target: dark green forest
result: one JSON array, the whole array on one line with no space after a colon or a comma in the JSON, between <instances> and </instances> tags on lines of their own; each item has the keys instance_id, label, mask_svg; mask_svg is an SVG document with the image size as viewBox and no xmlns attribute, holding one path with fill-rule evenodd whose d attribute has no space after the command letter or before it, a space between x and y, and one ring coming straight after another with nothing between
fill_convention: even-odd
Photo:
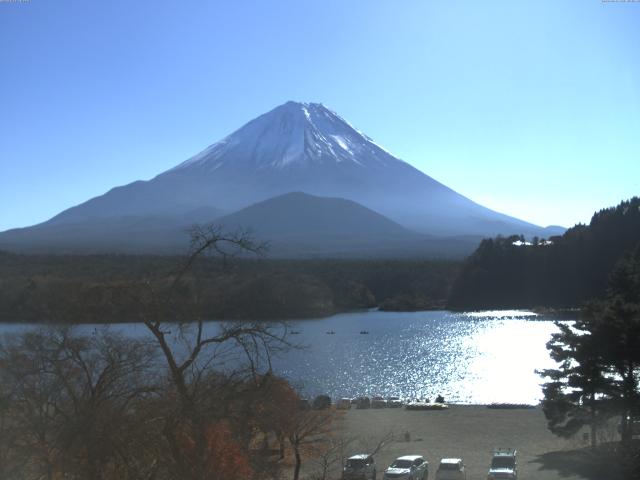
<instances>
[{"instance_id":1,"label":"dark green forest","mask_svg":"<svg viewBox=\"0 0 640 480\"><path fill-rule=\"evenodd\" d=\"M180 294L197 299L198 311L193 313L198 318L261 319L309 318L329 315L337 312L377 307L392 311L422 310L448 308L458 310L504 308L573 308L582 306L587 300L604 296L609 274L617 261L640 242L640 197L595 213L589 225L578 224L561 236L527 241L521 236L500 237L483 240L475 252L464 261L416 259L336 259L288 260L257 256L253 258L206 258L193 269L190 280ZM0 322L76 323L138 321L138 296L145 288L159 291L168 286L182 266L185 257L144 255L25 255L0 252Z\"/></svg>"},{"instance_id":2,"label":"dark green forest","mask_svg":"<svg viewBox=\"0 0 640 480\"><path fill-rule=\"evenodd\" d=\"M594 214L589 225L578 224L561 236L552 237L547 240L534 239L524 244L524 238L516 236L484 239L478 248L464 263L453 285L448 306L455 310L497 308L534 308L538 307L561 308L579 307L590 299L605 295L608 277L617 261L640 243L640 198L635 197L612 208L604 209Z\"/></svg>"},{"instance_id":3,"label":"dark green forest","mask_svg":"<svg viewBox=\"0 0 640 480\"><path fill-rule=\"evenodd\" d=\"M298 318L323 316L342 311L379 307L396 310L409 310L444 307L451 286L460 266L460 262L435 260L277 260L265 258L206 258L192 273L188 288L180 294L198 298L199 311L193 313L199 317L212 319L223 318L247 319ZM135 294L146 287L159 290L168 285L182 265L184 258L177 256L95 255L20 255L1 252L0 257L0 322L84 323L138 321Z\"/></svg>"}]
</instances>

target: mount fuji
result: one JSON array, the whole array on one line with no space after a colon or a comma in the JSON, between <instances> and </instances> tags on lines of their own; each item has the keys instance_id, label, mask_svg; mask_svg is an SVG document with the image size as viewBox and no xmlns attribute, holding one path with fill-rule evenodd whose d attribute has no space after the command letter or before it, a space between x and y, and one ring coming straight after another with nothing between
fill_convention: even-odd
<instances>
[{"instance_id":1,"label":"mount fuji","mask_svg":"<svg viewBox=\"0 0 640 480\"><path fill-rule=\"evenodd\" d=\"M156 251L183 247L188 242L183 230L191 224L219 219L221 224L233 214L254 204L281 196L293 203L301 197L284 195L293 192L303 192L316 198L305 215L313 216L322 200L342 199L359 204L361 213L367 211L367 222L394 223L396 239L404 233L414 241L419 233L425 238L494 236L498 234L517 234L545 236L563 232L559 227L546 229L483 207L442 184L388 152L323 104L288 102L254 119L236 131L187 160L147 181L138 181L112 189L106 193L64 211L42 224L0 233L0 247L20 250L111 251ZM296 230L296 224L292 218L292 224L279 230L269 229L272 239L277 239L280 232ZM267 202L267 207L281 210L283 202ZM309 228L299 225L296 237L302 238ZM336 223L343 217L334 215Z\"/></svg>"}]
</instances>

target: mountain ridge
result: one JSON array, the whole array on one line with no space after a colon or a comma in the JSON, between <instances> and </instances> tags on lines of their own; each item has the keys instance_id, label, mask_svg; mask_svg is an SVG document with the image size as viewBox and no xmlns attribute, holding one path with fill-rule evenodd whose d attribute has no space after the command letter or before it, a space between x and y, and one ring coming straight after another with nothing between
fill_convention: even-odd
<instances>
[{"instance_id":1,"label":"mountain ridge","mask_svg":"<svg viewBox=\"0 0 640 480\"><path fill-rule=\"evenodd\" d=\"M167 231L184 222L184 217L198 211L214 210L219 213L198 220L206 221L235 212L254 204L292 192L301 192L320 197L345 199L355 202L415 232L443 236L487 236L517 234L547 236L548 232L536 225L487 209L440 183L404 161L392 155L323 104L287 102L256 118L199 153L146 181L137 181L118 187L64 211L43 223L21 230L21 241L29 246L29 232L55 230L63 244L64 227L73 225L76 233L83 223L89 228L101 220L116 226L125 244L128 234L127 228L118 224L117 218L164 218L167 223ZM0 232L0 246L10 236L15 235L15 231ZM108 234L116 237L116 230ZM142 242L144 232L139 233Z\"/></svg>"}]
</instances>

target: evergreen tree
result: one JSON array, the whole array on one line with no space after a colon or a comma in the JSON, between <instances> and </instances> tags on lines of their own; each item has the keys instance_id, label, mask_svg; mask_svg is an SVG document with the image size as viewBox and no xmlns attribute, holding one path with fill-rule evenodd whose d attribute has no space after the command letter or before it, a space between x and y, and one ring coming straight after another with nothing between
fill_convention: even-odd
<instances>
[{"instance_id":1,"label":"evergreen tree","mask_svg":"<svg viewBox=\"0 0 640 480\"><path fill-rule=\"evenodd\" d=\"M608 416L612 383L601 355L600 341L590 330L592 326L590 320L581 320L572 325L556 322L560 332L553 335L547 346L553 359L560 364L558 368L545 370L540 373L549 380L543 387L544 399L542 404L549 428L554 434L565 437L572 437L585 426L590 426L591 445L595 448L597 440L597 428Z\"/></svg>"},{"instance_id":2,"label":"evergreen tree","mask_svg":"<svg viewBox=\"0 0 640 480\"><path fill-rule=\"evenodd\" d=\"M590 299L605 295L608 275L625 252L636 247L640 241L640 197L635 197L612 208L605 209L595 213L589 225L575 225L562 235L524 245L522 236L516 235L483 240L476 251L465 261L450 293L448 307L456 310L506 308L533 308L539 306L562 308L580 306Z\"/></svg>"},{"instance_id":3,"label":"evergreen tree","mask_svg":"<svg viewBox=\"0 0 640 480\"><path fill-rule=\"evenodd\" d=\"M594 447L597 424L614 413L621 415L621 432L623 442L628 442L633 434L628 419L640 413L640 393L638 380L640 376L640 246L632 252L625 255L615 268L610 277L608 293L604 300L591 302L587 307L583 318L571 325L556 322L560 332L553 335L547 346L553 359L560 363L558 368L546 370L540 373L549 380L543 387L544 396L543 407L551 431L562 436L572 436L587 424L592 429L591 440Z\"/></svg>"},{"instance_id":4,"label":"evergreen tree","mask_svg":"<svg viewBox=\"0 0 640 480\"><path fill-rule=\"evenodd\" d=\"M621 414L622 438L625 442L630 440L632 433L628 419L640 413L640 393L639 388L640 366L640 245L633 252L626 254L613 271L610 277L608 295L606 301L597 303L588 311L594 322L594 331L602 345L603 355L613 377L618 410Z\"/></svg>"}]
</instances>

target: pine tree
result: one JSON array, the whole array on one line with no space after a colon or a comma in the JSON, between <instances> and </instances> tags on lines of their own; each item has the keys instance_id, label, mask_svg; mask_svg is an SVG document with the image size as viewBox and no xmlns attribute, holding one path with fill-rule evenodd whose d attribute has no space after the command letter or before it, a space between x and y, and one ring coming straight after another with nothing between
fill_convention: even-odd
<instances>
[{"instance_id":1,"label":"pine tree","mask_svg":"<svg viewBox=\"0 0 640 480\"><path fill-rule=\"evenodd\" d=\"M560 363L558 368L545 370L540 374L550 380L543 386L544 397L543 408L551 431L562 436L572 436L587 424L591 427L591 442L595 446L597 424L614 414L620 414L622 440L626 443L631 439L632 431L629 419L640 412L640 394L638 382L640 375L640 245L632 252L624 256L614 269L610 277L608 293L604 300L589 302L583 317L572 325L556 322L560 332L553 335L547 346L553 359Z\"/></svg>"},{"instance_id":2,"label":"pine tree","mask_svg":"<svg viewBox=\"0 0 640 480\"><path fill-rule=\"evenodd\" d=\"M560 332L553 335L551 341L547 344L551 357L560 364L558 368L545 370L540 374L550 379L543 387L544 398L542 405L550 430L559 436L570 437L576 434L585 426L590 426L591 445L595 448L597 440L597 428L609 415L610 394L612 385L601 355L600 342L589 330L592 326L589 321L578 321L574 325L558 322L556 324Z\"/></svg>"}]
</instances>

